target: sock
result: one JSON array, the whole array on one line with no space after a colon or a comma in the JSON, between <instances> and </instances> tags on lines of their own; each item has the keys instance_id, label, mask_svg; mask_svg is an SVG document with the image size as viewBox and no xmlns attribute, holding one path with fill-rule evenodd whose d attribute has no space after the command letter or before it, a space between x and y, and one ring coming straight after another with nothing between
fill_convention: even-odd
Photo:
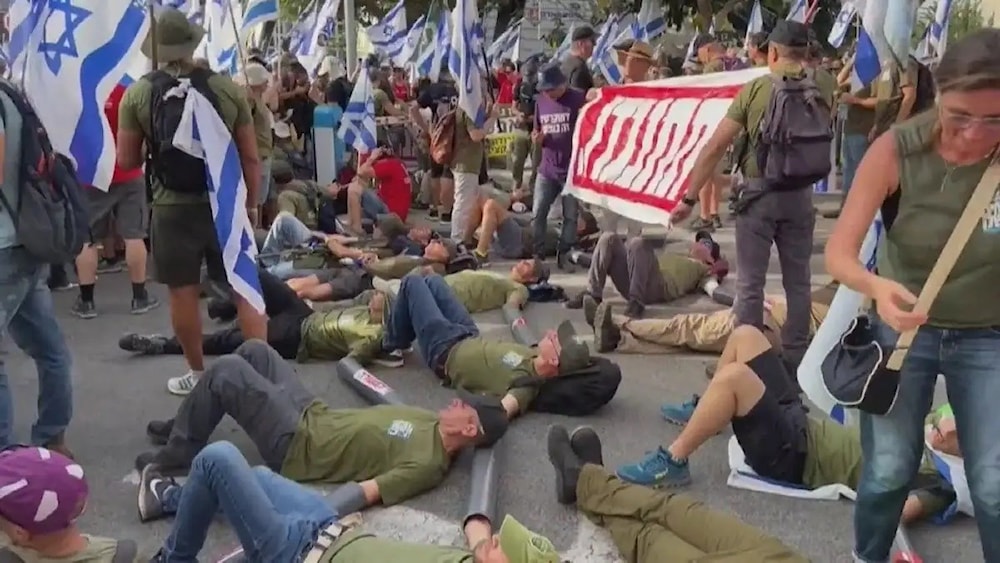
<instances>
[{"instance_id":1,"label":"sock","mask_svg":"<svg viewBox=\"0 0 1000 563\"><path fill-rule=\"evenodd\" d=\"M474 249L473 252L475 255L476 256L480 258L486 258L487 256L487 254L485 253L481 253L478 249Z\"/></svg>"},{"instance_id":2,"label":"sock","mask_svg":"<svg viewBox=\"0 0 1000 563\"><path fill-rule=\"evenodd\" d=\"M80 284L79 288L80 290L80 297L82 301L89 302L93 302L94 298L95 284Z\"/></svg>"},{"instance_id":3,"label":"sock","mask_svg":"<svg viewBox=\"0 0 1000 563\"><path fill-rule=\"evenodd\" d=\"M134 300L138 300L146 298L146 293L145 282L138 283L132 283L132 291Z\"/></svg>"}]
</instances>

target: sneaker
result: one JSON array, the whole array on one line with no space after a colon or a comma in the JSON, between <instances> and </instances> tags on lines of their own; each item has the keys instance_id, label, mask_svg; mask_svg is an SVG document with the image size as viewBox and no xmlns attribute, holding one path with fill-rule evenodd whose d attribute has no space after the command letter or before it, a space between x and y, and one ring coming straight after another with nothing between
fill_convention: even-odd
<instances>
[{"instance_id":1,"label":"sneaker","mask_svg":"<svg viewBox=\"0 0 1000 563\"><path fill-rule=\"evenodd\" d=\"M131 304L131 314L136 315L144 314L158 307L161 303L155 298L148 295L137 299L132 299Z\"/></svg>"},{"instance_id":2,"label":"sneaker","mask_svg":"<svg viewBox=\"0 0 1000 563\"><path fill-rule=\"evenodd\" d=\"M79 284L74 282L67 281L49 285L50 291L55 292L63 292L72 290L80 286Z\"/></svg>"},{"instance_id":3,"label":"sneaker","mask_svg":"<svg viewBox=\"0 0 1000 563\"><path fill-rule=\"evenodd\" d=\"M450 213L440 213L439 216L439 222L442 224L450 224L452 219L452 214Z\"/></svg>"},{"instance_id":4,"label":"sneaker","mask_svg":"<svg viewBox=\"0 0 1000 563\"><path fill-rule=\"evenodd\" d=\"M621 333L619 328L615 326L612 320L612 308L611 304L605 303L600 303L597 307L594 316L594 343L598 353L604 353L613 352L617 347L621 339Z\"/></svg>"},{"instance_id":5,"label":"sneaker","mask_svg":"<svg viewBox=\"0 0 1000 563\"><path fill-rule=\"evenodd\" d=\"M97 317L97 313L95 303L92 301L86 301L79 297L78 297L71 309L71 313L82 319L92 319Z\"/></svg>"},{"instance_id":6,"label":"sneaker","mask_svg":"<svg viewBox=\"0 0 1000 563\"><path fill-rule=\"evenodd\" d=\"M172 431L174 424L174 419L166 420L153 420L148 423L146 429L147 436L154 445L162 446L166 444Z\"/></svg>"},{"instance_id":7,"label":"sneaker","mask_svg":"<svg viewBox=\"0 0 1000 563\"><path fill-rule=\"evenodd\" d=\"M437 219L438 217L438 212L437 208L432 206L433 207L430 207L428 211L428 215L430 219Z\"/></svg>"},{"instance_id":8,"label":"sneaker","mask_svg":"<svg viewBox=\"0 0 1000 563\"><path fill-rule=\"evenodd\" d=\"M718 215L713 215L711 218L712 225L715 229L719 229L723 228L723 224L720 216Z\"/></svg>"},{"instance_id":9,"label":"sneaker","mask_svg":"<svg viewBox=\"0 0 1000 563\"><path fill-rule=\"evenodd\" d=\"M645 308L643 304L630 300L627 305L624 311L624 315L630 318L634 319L638 319L643 317L644 312Z\"/></svg>"},{"instance_id":10,"label":"sneaker","mask_svg":"<svg viewBox=\"0 0 1000 563\"><path fill-rule=\"evenodd\" d=\"M164 348L168 339L161 335L143 335L135 333L129 333L120 338L119 342L119 346L122 350L143 355L159 355L164 353Z\"/></svg>"},{"instance_id":11,"label":"sneaker","mask_svg":"<svg viewBox=\"0 0 1000 563\"><path fill-rule=\"evenodd\" d=\"M172 478L164 477L155 464L149 464L142 470L138 490L138 509L140 522L146 523L160 519L167 515L163 505L165 496L170 489L179 486Z\"/></svg>"},{"instance_id":12,"label":"sneaker","mask_svg":"<svg viewBox=\"0 0 1000 563\"><path fill-rule=\"evenodd\" d=\"M596 312L600 303L589 294L582 294L582 299L581 303L585 318L585 320L592 329L595 328L595 318Z\"/></svg>"},{"instance_id":13,"label":"sneaker","mask_svg":"<svg viewBox=\"0 0 1000 563\"><path fill-rule=\"evenodd\" d=\"M710 232L714 232L715 228L713 222L709 219L704 219L699 217L691 222L688 228L696 231L700 230L704 230Z\"/></svg>"},{"instance_id":14,"label":"sneaker","mask_svg":"<svg viewBox=\"0 0 1000 563\"><path fill-rule=\"evenodd\" d=\"M384 367L395 368L402 367L404 364L403 350L381 350L372 360L372 362L377 365Z\"/></svg>"},{"instance_id":15,"label":"sneaker","mask_svg":"<svg viewBox=\"0 0 1000 563\"><path fill-rule=\"evenodd\" d=\"M123 269L123 264L118 260L109 260L105 258L101 258L98 265L97 272L99 274L108 274L121 272Z\"/></svg>"},{"instance_id":16,"label":"sneaker","mask_svg":"<svg viewBox=\"0 0 1000 563\"><path fill-rule=\"evenodd\" d=\"M586 291L582 291L584 292L579 293L565 302L565 307L569 309L583 309L583 304L584 298L588 296L592 298L595 302L600 303L602 300Z\"/></svg>"},{"instance_id":17,"label":"sneaker","mask_svg":"<svg viewBox=\"0 0 1000 563\"><path fill-rule=\"evenodd\" d=\"M574 263L570 259L570 250L561 250L556 252L556 265L559 270L568 273L574 273L576 270Z\"/></svg>"},{"instance_id":18,"label":"sneaker","mask_svg":"<svg viewBox=\"0 0 1000 563\"><path fill-rule=\"evenodd\" d=\"M664 419L668 422L682 427L688 423L696 408L700 399L700 395L694 394L691 399L680 404L672 404L668 403L661 406L661 413Z\"/></svg>"},{"instance_id":19,"label":"sneaker","mask_svg":"<svg viewBox=\"0 0 1000 563\"><path fill-rule=\"evenodd\" d=\"M476 260L480 268L488 267L490 265L489 258L488 254L482 254L477 250L473 250L472 254Z\"/></svg>"},{"instance_id":20,"label":"sneaker","mask_svg":"<svg viewBox=\"0 0 1000 563\"><path fill-rule=\"evenodd\" d=\"M234 303L229 300L225 300L214 297L208 300L206 308L209 318L221 322L226 322L234 320L237 316L237 309Z\"/></svg>"},{"instance_id":21,"label":"sneaker","mask_svg":"<svg viewBox=\"0 0 1000 563\"><path fill-rule=\"evenodd\" d=\"M681 462L673 459L671 455L660 446L637 463L623 465L618 468L616 474L623 481L639 485L653 487L665 487L669 488L690 485L691 479L687 461Z\"/></svg>"},{"instance_id":22,"label":"sneaker","mask_svg":"<svg viewBox=\"0 0 1000 563\"><path fill-rule=\"evenodd\" d=\"M602 445L599 437L594 429L588 426L579 426L570 435L570 444L573 451L580 460L586 463L603 466L603 456Z\"/></svg>"},{"instance_id":23,"label":"sneaker","mask_svg":"<svg viewBox=\"0 0 1000 563\"><path fill-rule=\"evenodd\" d=\"M165 446L152 451L143 452L136 457L135 462L135 468L140 474L149 466L155 466L160 473L172 475L177 474L182 474L189 469L194 455L187 456L176 447Z\"/></svg>"},{"instance_id":24,"label":"sneaker","mask_svg":"<svg viewBox=\"0 0 1000 563\"><path fill-rule=\"evenodd\" d=\"M71 450L65 445L65 436L64 432L61 432L52 438L43 445L44 448L62 455L72 460L76 460Z\"/></svg>"},{"instance_id":25,"label":"sneaker","mask_svg":"<svg viewBox=\"0 0 1000 563\"><path fill-rule=\"evenodd\" d=\"M580 472L582 466L580 461L571 446L571 439L565 427L554 425L549 427L547 437L547 449L549 461L555 470L556 478L556 499L562 504L575 504L577 497L576 490Z\"/></svg>"},{"instance_id":26,"label":"sneaker","mask_svg":"<svg viewBox=\"0 0 1000 563\"><path fill-rule=\"evenodd\" d=\"M833 210L828 210L821 213L821 217L829 219L838 219L841 213L841 209L835 209Z\"/></svg>"},{"instance_id":27,"label":"sneaker","mask_svg":"<svg viewBox=\"0 0 1000 563\"><path fill-rule=\"evenodd\" d=\"M182 376L170 378L167 383L167 389L171 394L179 396L186 396L192 391L198 382L198 378L191 370Z\"/></svg>"}]
</instances>

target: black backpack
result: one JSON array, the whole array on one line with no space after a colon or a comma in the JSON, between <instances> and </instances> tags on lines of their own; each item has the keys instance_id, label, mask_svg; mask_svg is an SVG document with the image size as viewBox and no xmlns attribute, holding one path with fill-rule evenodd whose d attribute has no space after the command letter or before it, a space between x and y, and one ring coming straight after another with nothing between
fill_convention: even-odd
<instances>
[{"instance_id":1,"label":"black backpack","mask_svg":"<svg viewBox=\"0 0 1000 563\"><path fill-rule=\"evenodd\" d=\"M530 376L521 377L512 382L511 388L536 387L538 392L530 407L532 411L570 416L587 416L598 410L613 399L621 382L621 371L619 366L606 358L593 356L591 366L581 371L549 378Z\"/></svg>"},{"instance_id":2,"label":"black backpack","mask_svg":"<svg viewBox=\"0 0 1000 563\"><path fill-rule=\"evenodd\" d=\"M917 71L916 96L911 113L911 115L915 115L924 111L935 105L936 92L935 83L932 71L925 65L916 60L916 58L911 56L910 63L916 67Z\"/></svg>"},{"instance_id":3,"label":"black backpack","mask_svg":"<svg viewBox=\"0 0 1000 563\"><path fill-rule=\"evenodd\" d=\"M18 242L41 263L64 263L74 260L90 238L90 221L82 187L78 180L74 164L68 157L54 151L44 126L27 98L6 80L0 80L0 92L6 94L22 118L21 139L21 158L17 190L18 198L16 209L0 190L0 203L11 217L15 227ZM0 103L0 114L6 123L6 108Z\"/></svg>"},{"instance_id":4,"label":"black backpack","mask_svg":"<svg viewBox=\"0 0 1000 563\"><path fill-rule=\"evenodd\" d=\"M208 179L204 160L189 154L175 147L173 140L184 113L185 97L167 95L170 90L180 85L180 79L165 71L157 70L143 77L152 83L151 110L151 147L149 151L149 164L155 177L164 188L171 191L187 193L206 193L208 189ZM215 74L205 69L197 68L189 74L180 78L188 79L192 87L207 98L218 111L218 100L207 81Z\"/></svg>"},{"instance_id":5,"label":"black backpack","mask_svg":"<svg viewBox=\"0 0 1000 563\"><path fill-rule=\"evenodd\" d=\"M136 543L131 540L117 540L116 550L112 559L112 563L134 563L138 555L138 548ZM0 563L26 563L23 559L7 547L0 548Z\"/></svg>"}]
</instances>

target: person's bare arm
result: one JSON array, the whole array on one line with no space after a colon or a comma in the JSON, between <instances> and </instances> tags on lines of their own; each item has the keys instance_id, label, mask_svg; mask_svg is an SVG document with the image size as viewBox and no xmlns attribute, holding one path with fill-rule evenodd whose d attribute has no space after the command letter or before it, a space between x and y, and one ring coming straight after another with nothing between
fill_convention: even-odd
<instances>
[{"instance_id":1,"label":"person's bare arm","mask_svg":"<svg viewBox=\"0 0 1000 563\"><path fill-rule=\"evenodd\" d=\"M861 97L851 94L845 94L840 97L840 101L846 104L853 105L869 109L875 109L878 101L877 97Z\"/></svg>"},{"instance_id":2,"label":"person's bare arm","mask_svg":"<svg viewBox=\"0 0 1000 563\"><path fill-rule=\"evenodd\" d=\"M412 121L425 133L430 131L430 128L427 122L424 118L420 111L420 107L417 105L412 105L409 109L409 115Z\"/></svg>"},{"instance_id":3,"label":"person's bare arm","mask_svg":"<svg viewBox=\"0 0 1000 563\"><path fill-rule=\"evenodd\" d=\"M470 518L464 525L463 530L469 550L475 551L478 546L484 542L491 540L493 533L491 523L485 518L478 517Z\"/></svg>"},{"instance_id":4,"label":"person's bare arm","mask_svg":"<svg viewBox=\"0 0 1000 563\"><path fill-rule=\"evenodd\" d=\"M124 169L139 168L143 163L143 154L144 136L139 126L138 105L144 103L137 95L137 91L133 89L143 87L137 83L126 91L119 106L119 126L116 138L116 158L118 165Z\"/></svg>"},{"instance_id":5,"label":"person's bare arm","mask_svg":"<svg viewBox=\"0 0 1000 563\"><path fill-rule=\"evenodd\" d=\"M881 134L870 146L859 165L839 218L836 223L825 248L825 263L827 271L833 278L863 294L871 296L870 283L876 276L857 259L863 241L877 212L885 200L898 187L897 156L894 136Z\"/></svg>"},{"instance_id":6,"label":"person's bare arm","mask_svg":"<svg viewBox=\"0 0 1000 563\"><path fill-rule=\"evenodd\" d=\"M470 139L474 142L480 142L486 138L486 137L493 128L498 118L498 114L495 105L490 111L488 116L482 128L470 128L469 133ZM471 122L471 118L467 117L466 118Z\"/></svg>"},{"instance_id":7,"label":"person's bare arm","mask_svg":"<svg viewBox=\"0 0 1000 563\"><path fill-rule=\"evenodd\" d=\"M328 237L326 241L327 248L338 258L343 258L360 259L365 254L363 250L346 246L334 237Z\"/></svg>"},{"instance_id":8,"label":"person's bare arm","mask_svg":"<svg viewBox=\"0 0 1000 563\"><path fill-rule=\"evenodd\" d=\"M699 191L714 175L716 167L725 154L727 149L744 129L743 125L732 119L725 117L708 141L696 160L688 178L689 187L687 191L686 198L696 197Z\"/></svg>"},{"instance_id":9,"label":"person's bare arm","mask_svg":"<svg viewBox=\"0 0 1000 563\"><path fill-rule=\"evenodd\" d=\"M911 117L916 100L916 87L912 85L908 85L901 88L902 97L899 112L896 118L896 123L902 122Z\"/></svg>"}]
</instances>

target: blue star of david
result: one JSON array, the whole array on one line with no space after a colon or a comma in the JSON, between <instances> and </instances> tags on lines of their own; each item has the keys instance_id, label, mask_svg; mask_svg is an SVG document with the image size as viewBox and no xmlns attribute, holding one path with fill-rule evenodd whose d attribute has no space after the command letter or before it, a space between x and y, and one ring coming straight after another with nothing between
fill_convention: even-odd
<instances>
[{"instance_id":1,"label":"blue star of david","mask_svg":"<svg viewBox=\"0 0 1000 563\"><path fill-rule=\"evenodd\" d=\"M392 25L390 24L386 24L383 29L383 32L386 37L389 37L393 35L394 29Z\"/></svg>"},{"instance_id":2,"label":"blue star of david","mask_svg":"<svg viewBox=\"0 0 1000 563\"><path fill-rule=\"evenodd\" d=\"M62 56L79 57L74 33L78 28L92 13L85 9L72 5L71 0L48 0L48 6L49 10L43 23L43 34L42 41L39 45L38 51L44 56L46 64L55 75L61 70ZM65 28L60 36L53 42L48 41L48 20L57 13L61 13L65 21Z\"/></svg>"}]
</instances>

